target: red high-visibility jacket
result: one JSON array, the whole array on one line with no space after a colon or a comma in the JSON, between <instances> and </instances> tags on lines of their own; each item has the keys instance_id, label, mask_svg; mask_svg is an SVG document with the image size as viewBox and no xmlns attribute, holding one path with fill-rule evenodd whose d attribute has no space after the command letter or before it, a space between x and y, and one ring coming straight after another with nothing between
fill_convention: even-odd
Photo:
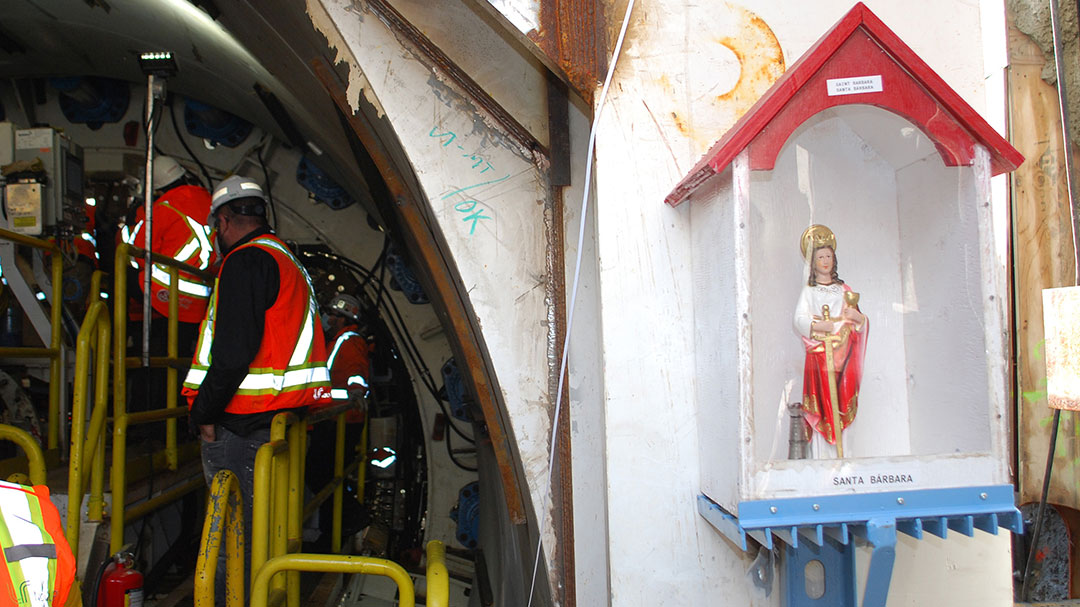
<instances>
[{"instance_id":1,"label":"red high-visibility jacket","mask_svg":"<svg viewBox=\"0 0 1080 607\"><path fill-rule=\"evenodd\" d=\"M348 401L350 391L366 395L369 385L370 370L369 345L357 331L359 326L352 324L344 327L326 344L330 352L327 363L329 368L333 396L335 401ZM358 423L364 420L363 412L353 410L346 415L347 423Z\"/></svg>"},{"instance_id":2,"label":"red high-visibility jacket","mask_svg":"<svg viewBox=\"0 0 1080 607\"><path fill-rule=\"evenodd\" d=\"M202 187L185 185L168 190L154 203L152 239L152 251L204 270L209 268L216 258L212 243L211 232L206 224L211 202L210 194ZM182 322L197 323L204 319L211 289L187 272L180 272L177 320ZM167 317L170 277L166 266L154 263L151 272L151 305L156 312ZM136 212L134 230L124 230L123 240L136 247L145 248L145 214L141 206ZM131 261L133 266L139 269L139 289L145 283L142 258ZM140 319L142 307L134 306L130 311L132 320Z\"/></svg>"}]
</instances>

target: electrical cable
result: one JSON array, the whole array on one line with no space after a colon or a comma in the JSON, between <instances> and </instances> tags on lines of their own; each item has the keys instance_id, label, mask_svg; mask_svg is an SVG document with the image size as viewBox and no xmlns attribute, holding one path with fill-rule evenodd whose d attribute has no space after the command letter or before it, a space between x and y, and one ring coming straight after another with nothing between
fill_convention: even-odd
<instances>
[{"instance_id":1,"label":"electrical cable","mask_svg":"<svg viewBox=\"0 0 1080 607\"><path fill-rule=\"evenodd\" d=\"M256 149L256 155L263 172L269 209L272 220L268 219L272 230L276 225L276 208L273 197L268 169L262 155L262 143Z\"/></svg>"},{"instance_id":2,"label":"electrical cable","mask_svg":"<svg viewBox=\"0 0 1080 607\"><path fill-rule=\"evenodd\" d=\"M634 0L629 0L621 27L598 102L588 141L586 167L583 190L576 258L571 296L567 309L567 320L561 358L556 396L556 402L552 425L547 476L544 493L538 511L539 525L536 550L529 593L528 607L532 606L535 593L538 566L540 561L547 510L550 498L552 477L556 455L556 446L568 358L574 311L580 279L588 206L591 184L596 132L604 107L609 89L625 37L634 5Z\"/></svg>"},{"instance_id":3,"label":"electrical cable","mask_svg":"<svg viewBox=\"0 0 1080 607\"><path fill-rule=\"evenodd\" d=\"M198 166L206 181L204 186L208 191L212 191L214 186L212 178L203 164L194 153L187 143L185 138L178 127L174 105L175 99L168 103L171 121L175 134L177 138L190 157Z\"/></svg>"},{"instance_id":4,"label":"electrical cable","mask_svg":"<svg viewBox=\"0 0 1080 607\"><path fill-rule=\"evenodd\" d=\"M412 337L411 333L406 329L406 325L396 302L391 298L385 298L383 302L381 318L390 320L389 326L394 334L397 341L406 345L403 352L410 360L419 373L421 381L433 397L440 408L452 430L464 440L471 444L475 444L475 439L461 431L453 421L453 416L445 409L444 400L439 394L433 377ZM373 275L373 271L365 268L350 258L321 251L310 251L306 254L312 257L316 255L343 265L349 270L368 278ZM364 284L369 284L366 278Z\"/></svg>"},{"instance_id":5,"label":"electrical cable","mask_svg":"<svg viewBox=\"0 0 1080 607\"><path fill-rule=\"evenodd\" d=\"M444 440L446 447L447 453L451 461L460 469L470 472L477 472L477 467L470 467L463 464L456 458L451 447L450 434L446 434Z\"/></svg>"}]
</instances>

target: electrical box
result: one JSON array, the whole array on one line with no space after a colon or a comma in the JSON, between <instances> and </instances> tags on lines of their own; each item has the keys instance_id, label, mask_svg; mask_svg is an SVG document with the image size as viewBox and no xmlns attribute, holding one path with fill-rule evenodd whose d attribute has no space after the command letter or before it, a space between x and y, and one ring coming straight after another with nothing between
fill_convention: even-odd
<instances>
[{"instance_id":1,"label":"electrical box","mask_svg":"<svg viewBox=\"0 0 1080 607\"><path fill-rule=\"evenodd\" d=\"M697 396L702 468L699 512L739 544L752 536L770 548L775 537L797 549L800 535L818 540L831 532L845 544L851 529L879 539L899 530L913 534L1021 528L1008 473L1008 379L1005 269L996 252L990 205L990 177L1015 169L1024 158L861 2L801 57L680 182L666 200L689 215L692 238Z\"/></svg>"},{"instance_id":2,"label":"electrical box","mask_svg":"<svg viewBox=\"0 0 1080 607\"><path fill-rule=\"evenodd\" d=\"M42 193L43 187L40 182L26 182L24 183L11 183L5 184L4 189L5 212L7 220L7 228L11 231L30 236L39 236L43 230L43 200Z\"/></svg>"},{"instance_id":3,"label":"electrical box","mask_svg":"<svg viewBox=\"0 0 1080 607\"><path fill-rule=\"evenodd\" d=\"M85 202L83 178L83 150L56 129L45 128L16 129L14 135L14 161L30 161L40 159L45 178L38 181L41 188L41 227L46 231L70 237L73 232L85 222L83 207ZM9 216L8 224L12 229L16 227ZM35 234L43 233L40 229Z\"/></svg>"}]
</instances>

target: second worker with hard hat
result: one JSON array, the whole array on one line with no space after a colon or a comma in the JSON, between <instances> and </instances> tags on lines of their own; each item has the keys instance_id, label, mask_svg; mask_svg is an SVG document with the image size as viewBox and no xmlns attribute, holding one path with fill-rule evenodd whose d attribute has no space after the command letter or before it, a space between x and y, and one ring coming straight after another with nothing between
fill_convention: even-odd
<instances>
[{"instance_id":1,"label":"second worker with hard hat","mask_svg":"<svg viewBox=\"0 0 1080 607\"><path fill-rule=\"evenodd\" d=\"M184 382L184 394L188 397L191 423L199 429L204 473L208 486L218 470L230 469L239 479L244 508L246 560L245 571L249 571L251 506L255 456L259 446L269 441L272 418L282 411L295 411L300 415L307 406L331 403L324 337L311 281L304 267L270 228L266 219L267 199L262 187L249 177L235 176L223 180L213 192L209 222L216 230L218 253L223 259L200 333L191 368ZM218 565L216 604L224 604L224 550Z\"/></svg>"}]
</instances>

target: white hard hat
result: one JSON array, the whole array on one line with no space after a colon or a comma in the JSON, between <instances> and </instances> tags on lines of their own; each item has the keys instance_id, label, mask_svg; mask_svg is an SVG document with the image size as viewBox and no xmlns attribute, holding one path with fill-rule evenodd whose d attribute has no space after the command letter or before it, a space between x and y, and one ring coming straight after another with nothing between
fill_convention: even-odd
<instances>
[{"instance_id":1,"label":"white hard hat","mask_svg":"<svg viewBox=\"0 0 1080 607\"><path fill-rule=\"evenodd\" d=\"M152 177L154 190L161 189L171 184L185 175L186 171L174 158L166 156L158 156L154 159Z\"/></svg>"},{"instance_id":2,"label":"white hard hat","mask_svg":"<svg viewBox=\"0 0 1080 607\"><path fill-rule=\"evenodd\" d=\"M359 301L353 296L346 294L338 294L330 302L329 307L331 311L342 315L354 320L359 320L360 308Z\"/></svg>"},{"instance_id":3,"label":"white hard hat","mask_svg":"<svg viewBox=\"0 0 1080 607\"><path fill-rule=\"evenodd\" d=\"M237 210L238 214L251 215L264 215L267 199L263 190L259 184L250 178L234 175L220 182L213 192L210 213L211 218L222 206L239 199L256 198L262 203L257 210L251 207L247 207Z\"/></svg>"}]
</instances>

